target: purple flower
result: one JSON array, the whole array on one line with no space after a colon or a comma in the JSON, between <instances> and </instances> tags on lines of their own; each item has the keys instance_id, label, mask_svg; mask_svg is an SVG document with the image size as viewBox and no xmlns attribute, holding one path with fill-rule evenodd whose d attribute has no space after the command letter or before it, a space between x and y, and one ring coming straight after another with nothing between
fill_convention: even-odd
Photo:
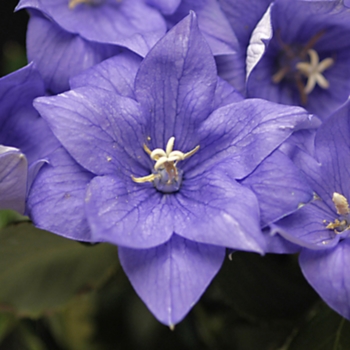
<instances>
[{"instance_id":1,"label":"purple flower","mask_svg":"<svg viewBox=\"0 0 350 350\"><path fill-rule=\"evenodd\" d=\"M248 97L258 97L285 104L305 106L308 110L323 118L328 116L345 102L350 92L350 72L347 68L350 63L350 44L346 39L350 32L350 13L348 9L337 2L329 1L310 1L276 0L267 11L253 32L247 52L247 72L246 89Z\"/></svg>"},{"instance_id":2,"label":"purple flower","mask_svg":"<svg viewBox=\"0 0 350 350\"><path fill-rule=\"evenodd\" d=\"M98 63L121 52L122 46L144 56L166 31L166 23L162 15L155 9L145 4L145 0L131 0L118 2L114 0L88 0L84 1L74 0L21 0L16 10L28 9L31 15L27 33L27 48L28 60L35 62L45 82L47 89L53 93L58 93L69 89L69 78Z\"/></svg>"},{"instance_id":3,"label":"purple flower","mask_svg":"<svg viewBox=\"0 0 350 350\"><path fill-rule=\"evenodd\" d=\"M309 115L300 107L288 107L261 100L242 100L241 96L229 85L217 77L214 58L205 40L199 31L195 14L191 13L158 42L141 63L137 57L126 53L107 60L72 79L72 90L53 97L43 97L36 100L35 105L65 148L57 151L51 165L45 166L35 182L28 201L32 217L36 225L75 239L97 242L108 242L119 245L120 261L135 289L150 309L161 322L172 325L180 321L198 299L219 269L224 258L226 247L263 253L267 244L260 227L258 194L249 188L256 183L243 184L256 171L262 175L257 177L263 184L261 192L255 187L257 193L262 193L269 185L265 175L279 167L280 156L271 154L299 125L309 119ZM300 186L300 193L288 193L282 205L287 214L301 201L309 200L310 194L293 175L286 179L283 171L276 177L275 183L282 187ZM286 172L291 171L291 164L284 163ZM266 201L262 206L267 208L274 205ZM271 155L270 162L263 166L263 162ZM268 223L272 216L263 219Z\"/></svg>"},{"instance_id":4,"label":"purple flower","mask_svg":"<svg viewBox=\"0 0 350 350\"><path fill-rule=\"evenodd\" d=\"M32 106L33 99L44 94L44 88L42 80L32 64L0 79L0 103L1 107L0 128L0 205L0 209L12 209L24 214L26 193L30 186L34 177L46 158L58 145L56 140L47 126L45 121L41 118Z\"/></svg>"},{"instance_id":5,"label":"purple flower","mask_svg":"<svg viewBox=\"0 0 350 350\"><path fill-rule=\"evenodd\" d=\"M349 302L350 290L350 275L347 270L347 261L350 255L349 235L350 223L350 211L348 202L350 198L350 174L348 164L350 160L350 105L348 101L345 105L323 123L317 132L315 142L314 158L302 152L297 153L294 159L306 176L315 193L315 200L284 219L277 222L274 226L274 230L290 241L303 247L300 256L300 265L306 278L319 294L329 305L346 318L350 319L350 306Z\"/></svg>"},{"instance_id":6,"label":"purple flower","mask_svg":"<svg viewBox=\"0 0 350 350\"><path fill-rule=\"evenodd\" d=\"M159 12L153 8L145 4L145 0L131 0L125 1L103 0L21 0L16 9L33 9L39 11L53 21L68 33L77 34L84 39L94 42L123 46L141 55L145 55L148 51L165 32L166 28L165 21Z\"/></svg>"}]
</instances>

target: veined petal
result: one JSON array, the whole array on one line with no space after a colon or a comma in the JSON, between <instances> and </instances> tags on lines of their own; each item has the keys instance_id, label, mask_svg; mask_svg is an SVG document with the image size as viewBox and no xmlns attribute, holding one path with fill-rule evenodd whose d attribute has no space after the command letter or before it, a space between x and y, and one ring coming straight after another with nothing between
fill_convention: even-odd
<instances>
[{"instance_id":1,"label":"veined petal","mask_svg":"<svg viewBox=\"0 0 350 350\"><path fill-rule=\"evenodd\" d=\"M168 22L174 25L187 15L190 11L194 11L198 17L198 23L199 27L210 47L213 55L223 55L236 53L239 49L238 41L235 34L230 25L230 24L220 6L216 0L182 0L176 12L171 16L167 17Z\"/></svg>"},{"instance_id":2,"label":"veined petal","mask_svg":"<svg viewBox=\"0 0 350 350\"><path fill-rule=\"evenodd\" d=\"M166 36L157 43L141 64L135 83L135 93L138 101L149 113L147 134L151 139L149 148L152 149L165 146L167 142L173 135L176 139L177 149L193 149L189 141L193 136L197 126L211 113L217 80L215 61L205 40L199 31L195 14L192 13L170 30Z\"/></svg>"},{"instance_id":3,"label":"veined petal","mask_svg":"<svg viewBox=\"0 0 350 350\"><path fill-rule=\"evenodd\" d=\"M155 248L139 250L119 247L119 256L121 264L136 291L156 318L161 322L167 325L172 326L181 321L198 300L220 268L222 264L225 254L225 248L193 242L180 237L174 234L169 241Z\"/></svg>"},{"instance_id":4,"label":"veined petal","mask_svg":"<svg viewBox=\"0 0 350 350\"><path fill-rule=\"evenodd\" d=\"M0 144L15 147L21 150L25 155L29 165L36 161L45 157L58 147L58 142L51 132L47 124L38 114L32 105L35 97L45 94L44 85L39 73L32 63L0 79L0 102L1 106L0 125Z\"/></svg>"},{"instance_id":5,"label":"veined petal","mask_svg":"<svg viewBox=\"0 0 350 350\"><path fill-rule=\"evenodd\" d=\"M261 218L261 227L264 227L277 220L297 210L299 206L306 204L313 199L313 191L306 180L289 158L279 151L276 151L268 157L247 177L241 182L244 186L248 186L255 193L258 198Z\"/></svg>"},{"instance_id":6,"label":"veined petal","mask_svg":"<svg viewBox=\"0 0 350 350\"><path fill-rule=\"evenodd\" d=\"M338 243L335 248L320 251L316 251L305 249L301 252L299 261L303 274L311 285L326 303L345 318L350 319L350 307L349 303L350 295L350 276L346 267L350 264L350 241L346 239Z\"/></svg>"},{"instance_id":7,"label":"veined petal","mask_svg":"<svg viewBox=\"0 0 350 350\"><path fill-rule=\"evenodd\" d=\"M294 213L282 219L271 225L272 231L278 233L291 242L310 249L325 249L334 247L339 241L339 235L335 234L332 229L326 229L327 223L334 221L334 214L322 200L315 200L315 201L305 205Z\"/></svg>"},{"instance_id":8,"label":"veined petal","mask_svg":"<svg viewBox=\"0 0 350 350\"><path fill-rule=\"evenodd\" d=\"M24 213L27 182L27 170L28 166L26 157L20 150L12 147L0 146L0 209L10 209L15 210L22 214Z\"/></svg>"},{"instance_id":9,"label":"veined petal","mask_svg":"<svg viewBox=\"0 0 350 350\"><path fill-rule=\"evenodd\" d=\"M255 99L248 99L243 101L222 107L213 112L207 120L202 125L197 133L201 135L200 150L197 155L188 165L190 171L199 171L204 166L208 168L220 161L227 158L231 164L236 179L242 179L251 173L261 162L296 130L298 126L312 117L304 110L298 107L289 107L275 104L267 101Z\"/></svg>"},{"instance_id":10,"label":"veined petal","mask_svg":"<svg viewBox=\"0 0 350 350\"><path fill-rule=\"evenodd\" d=\"M252 191L236 182L231 175L231 163L222 163L199 175L192 177L190 173L183 182L181 190L177 195L172 197L172 207L175 225L175 232L183 237L194 241L222 246L240 250L251 251L264 253L264 241L259 223L259 211L257 198Z\"/></svg>"},{"instance_id":11,"label":"veined petal","mask_svg":"<svg viewBox=\"0 0 350 350\"><path fill-rule=\"evenodd\" d=\"M92 232L92 237L94 241L99 241L111 243L132 248L151 248L166 242L170 238L174 231L174 214L171 205L167 202L171 196L166 196L155 190L152 185L146 183L141 186L132 181L131 177L122 181L116 176L98 176L93 179L90 184L87 192L86 201L86 212Z\"/></svg>"},{"instance_id":12,"label":"veined petal","mask_svg":"<svg viewBox=\"0 0 350 350\"><path fill-rule=\"evenodd\" d=\"M78 89L66 92L57 96L37 98L34 104L44 118L49 124L53 132L76 161L88 170L99 175L122 172L129 178L131 174L139 174L143 160L146 165L150 162L142 148L145 138L141 132L144 121L143 116L138 104L133 100L116 94L106 90L92 87L83 87Z\"/></svg>"},{"instance_id":13,"label":"veined petal","mask_svg":"<svg viewBox=\"0 0 350 350\"><path fill-rule=\"evenodd\" d=\"M91 6L83 4L72 9L69 8L67 0L21 0L16 10L27 8L35 8L50 18L65 30L73 34L79 34L82 38L100 43L124 46L135 52L144 56L155 43L165 34L166 30L165 22L160 13L155 9L146 5L142 0L132 0L117 2L114 0L108 0L98 6Z\"/></svg>"},{"instance_id":14,"label":"veined petal","mask_svg":"<svg viewBox=\"0 0 350 350\"><path fill-rule=\"evenodd\" d=\"M29 61L34 61L44 80L47 88L53 93L59 93L69 89L69 78L98 63L107 58L117 54L121 50L116 46L97 43L88 41L77 35L65 31L56 24L47 18L33 12L29 21L27 35L27 52Z\"/></svg>"},{"instance_id":15,"label":"veined petal","mask_svg":"<svg viewBox=\"0 0 350 350\"><path fill-rule=\"evenodd\" d=\"M141 57L130 52L124 52L86 70L70 79L70 83L71 89L75 89L79 87L88 86L92 86L105 89L126 97L135 98L134 93L134 84L136 75L141 61Z\"/></svg>"},{"instance_id":16,"label":"veined petal","mask_svg":"<svg viewBox=\"0 0 350 350\"><path fill-rule=\"evenodd\" d=\"M53 152L50 157L50 163L43 166L35 180L30 191L27 204L29 214L35 225L40 228L53 232L65 237L77 240L92 242L89 228L85 216L84 203L86 191L86 187L93 177L93 174L89 173L74 161L62 147Z\"/></svg>"}]
</instances>

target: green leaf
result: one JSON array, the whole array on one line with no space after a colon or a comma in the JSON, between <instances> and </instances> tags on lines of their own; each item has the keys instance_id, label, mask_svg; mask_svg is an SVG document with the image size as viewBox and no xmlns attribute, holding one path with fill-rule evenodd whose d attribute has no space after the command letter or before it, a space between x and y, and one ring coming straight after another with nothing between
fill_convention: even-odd
<instances>
[{"instance_id":1,"label":"green leaf","mask_svg":"<svg viewBox=\"0 0 350 350\"><path fill-rule=\"evenodd\" d=\"M322 304L305 324L299 328L297 334L286 349L287 350L346 350L350 349L350 322L345 319L329 308L326 304Z\"/></svg>"},{"instance_id":2,"label":"green leaf","mask_svg":"<svg viewBox=\"0 0 350 350\"><path fill-rule=\"evenodd\" d=\"M47 318L52 332L56 340L63 349L72 350L94 350L98 348L93 344L95 329L95 293L91 292L83 295L79 295L73 298L60 313L55 313Z\"/></svg>"},{"instance_id":3,"label":"green leaf","mask_svg":"<svg viewBox=\"0 0 350 350\"><path fill-rule=\"evenodd\" d=\"M117 250L115 246L104 244L100 244L92 246L87 246L77 242L63 238L48 232L36 229L31 224L23 223L0 230L0 308L7 310L11 309L22 316L38 317L44 313L51 311L67 303L71 297L78 293L95 288L108 277L110 273L114 271L117 266Z\"/></svg>"}]
</instances>

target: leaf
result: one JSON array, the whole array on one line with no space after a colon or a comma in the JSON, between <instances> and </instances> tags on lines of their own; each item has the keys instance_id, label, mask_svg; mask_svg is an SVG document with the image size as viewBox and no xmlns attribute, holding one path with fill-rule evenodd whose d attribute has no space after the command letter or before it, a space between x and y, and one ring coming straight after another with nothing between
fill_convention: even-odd
<instances>
[{"instance_id":1,"label":"leaf","mask_svg":"<svg viewBox=\"0 0 350 350\"><path fill-rule=\"evenodd\" d=\"M298 332L289 345L285 350L346 350L350 349L350 322L343 318L331 309L326 304L322 304L310 320L300 327Z\"/></svg>"},{"instance_id":2,"label":"leaf","mask_svg":"<svg viewBox=\"0 0 350 350\"><path fill-rule=\"evenodd\" d=\"M66 239L45 231L39 230L27 223L23 223L0 230L0 308L7 310L11 309L22 316L38 317L44 313L54 310L68 302L71 297L78 293L95 288L117 267L117 247L106 244L100 244L92 246L87 246L77 242Z\"/></svg>"}]
</instances>

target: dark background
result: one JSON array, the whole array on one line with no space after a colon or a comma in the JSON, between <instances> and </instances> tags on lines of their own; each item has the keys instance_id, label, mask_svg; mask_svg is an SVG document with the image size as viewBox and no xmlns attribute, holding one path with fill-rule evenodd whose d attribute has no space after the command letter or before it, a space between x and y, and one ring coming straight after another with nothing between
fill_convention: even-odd
<instances>
[{"instance_id":1,"label":"dark background","mask_svg":"<svg viewBox=\"0 0 350 350\"><path fill-rule=\"evenodd\" d=\"M14 10L19 0L0 0L0 43L1 47L0 66L0 75L2 76L12 71L17 69L26 64L25 49L25 36L28 19L28 14L23 10L14 13Z\"/></svg>"}]
</instances>

